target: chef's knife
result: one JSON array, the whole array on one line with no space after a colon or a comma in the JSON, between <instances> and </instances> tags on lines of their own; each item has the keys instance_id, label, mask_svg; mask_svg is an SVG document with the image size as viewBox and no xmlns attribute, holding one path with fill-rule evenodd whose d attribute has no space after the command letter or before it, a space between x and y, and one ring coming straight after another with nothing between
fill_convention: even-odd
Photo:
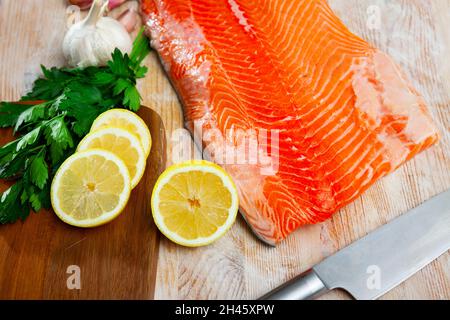
<instances>
[{"instance_id":1,"label":"chef's knife","mask_svg":"<svg viewBox=\"0 0 450 320\"><path fill-rule=\"evenodd\" d=\"M376 299L404 281L450 249L450 189L380 228L326 259L308 271L261 298L261 300L296 300L311 299L319 296L330 290L340 288L349 292L354 298L362 300Z\"/></svg>"}]
</instances>

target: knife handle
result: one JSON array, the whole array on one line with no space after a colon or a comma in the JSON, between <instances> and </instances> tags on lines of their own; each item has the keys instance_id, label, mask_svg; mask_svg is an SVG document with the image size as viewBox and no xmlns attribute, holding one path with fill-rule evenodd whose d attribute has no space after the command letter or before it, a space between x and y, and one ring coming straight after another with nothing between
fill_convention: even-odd
<instances>
[{"instance_id":1,"label":"knife handle","mask_svg":"<svg viewBox=\"0 0 450 320\"><path fill-rule=\"evenodd\" d=\"M258 300L310 300L315 298L323 294L328 291L327 287L325 285L316 274L312 269L300 275L262 297Z\"/></svg>"}]
</instances>

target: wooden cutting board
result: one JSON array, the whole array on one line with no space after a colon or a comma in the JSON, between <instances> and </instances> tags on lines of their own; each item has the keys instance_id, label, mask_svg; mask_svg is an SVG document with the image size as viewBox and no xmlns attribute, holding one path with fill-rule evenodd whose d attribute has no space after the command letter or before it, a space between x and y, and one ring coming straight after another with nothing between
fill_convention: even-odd
<instances>
[{"instance_id":1,"label":"wooden cutting board","mask_svg":"<svg viewBox=\"0 0 450 320\"><path fill-rule=\"evenodd\" d=\"M145 175L133 192L126 208L117 219L106 225L91 229L75 228L64 223L50 210L31 215L23 222L0 226L0 299L153 299L154 293L159 244L159 233L153 222L150 206L151 193L157 178L163 170L166 162L166 148L164 128L161 118L150 109L144 107L138 112L150 129L153 140L152 150L148 159ZM0 146L11 139L10 131L0 130ZM0 180L0 191L6 190L6 183Z\"/></svg>"}]
</instances>

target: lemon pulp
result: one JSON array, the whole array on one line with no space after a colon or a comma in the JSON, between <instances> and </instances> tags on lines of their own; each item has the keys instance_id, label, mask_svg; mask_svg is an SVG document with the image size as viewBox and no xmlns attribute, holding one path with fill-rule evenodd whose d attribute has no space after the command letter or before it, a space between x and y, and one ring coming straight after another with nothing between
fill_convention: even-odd
<instances>
[{"instance_id":1,"label":"lemon pulp","mask_svg":"<svg viewBox=\"0 0 450 320\"><path fill-rule=\"evenodd\" d=\"M52 204L56 214L64 221L72 225L84 227L90 227L99 225L107 222L111 220L121 212L125 206L130 194L130 179L128 171L123 161L112 153L101 150L90 150L85 152L77 153L67 159L58 170L52 183L51 192Z\"/></svg>"},{"instance_id":2,"label":"lemon pulp","mask_svg":"<svg viewBox=\"0 0 450 320\"><path fill-rule=\"evenodd\" d=\"M208 244L220 238L234 222L238 209L237 190L228 174L222 168L205 161L196 161L170 167L160 178L156 184L152 200L152 208L156 223L160 230L173 241L186 246L196 246Z\"/></svg>"}]
</instances>

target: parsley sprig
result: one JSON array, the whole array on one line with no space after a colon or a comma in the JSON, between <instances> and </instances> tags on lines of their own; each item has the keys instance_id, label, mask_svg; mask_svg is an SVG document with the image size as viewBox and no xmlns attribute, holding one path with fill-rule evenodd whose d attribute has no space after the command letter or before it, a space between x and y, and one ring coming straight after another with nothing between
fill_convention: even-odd
<instances>
[{"instance_id":1,"label":"parsley sprig","mask_svg":"<svg viewBox=\"0 0 450 320\"><path fill-rule=\"evenodd\" d=\"M135 112L139 110L141 97L136 87L136 80L145 76L147 68L141 64L150 51L148 40L141 29L134 43L132 51L129 56L116 49L106 67L90 67L82 69L54 68L48 69L42 66L43 77L35 81L32 91L27 94L18 102L0 102L0 128L12 127L18 138L0 148L0 179L14 180L14 184L0 195L0 224L11 223L27 217L31 210L37 212L44 208L50 208L50 188L51 180L57 169L65 159L73 153L78 142L88 133L93 122L100 114L109 109L117 107L127 108Z\"/></svg>"}]
</instances>

